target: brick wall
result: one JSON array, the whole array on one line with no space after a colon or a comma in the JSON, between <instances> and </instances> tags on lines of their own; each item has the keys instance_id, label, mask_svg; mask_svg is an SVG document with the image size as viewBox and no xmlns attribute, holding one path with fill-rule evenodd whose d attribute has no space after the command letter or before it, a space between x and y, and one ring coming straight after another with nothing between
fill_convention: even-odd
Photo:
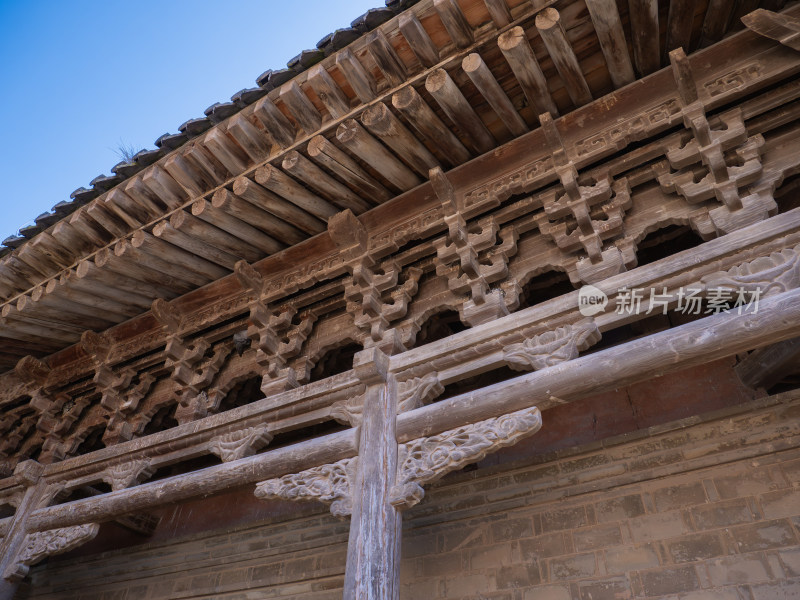
<instances>
[{"instance_id":1,"label":"brick wall","mask_svg":"<svg viewBox=\"0 0 800 600\"><path fill-rule=\"evenodd\" d=\"M646 598L693 600L770 600L800 596L800 393L768 398L550 453L524 458L525 466L499 464L456 474L430 487L425 500L406 515L401 579L403 600L449 599L544 600ZM340 599L348 524L320 512L289 521L270 523L81 557L55 559L32 570L33 586L19 597L60 600L218 598L233 600L257 598Z\"/></svg>"}]
</instances>

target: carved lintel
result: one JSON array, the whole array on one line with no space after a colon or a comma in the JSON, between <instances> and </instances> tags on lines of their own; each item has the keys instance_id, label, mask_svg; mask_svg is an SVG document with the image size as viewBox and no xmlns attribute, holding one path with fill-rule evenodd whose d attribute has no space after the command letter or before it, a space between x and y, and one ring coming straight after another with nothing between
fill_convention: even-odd
<instances>
[{"instance_id":1,"label":"carved lintel","mask_svg":"<svg viewBox=\"0 0 800 600\"><path fill-rule=\"evenodd\" d=\"M47 557L71 550L89 541L95 537L100 529L98 524L91 523L82 525L31 533L27 534L23 545L16 558L3 575L5 579L12 581L19 581L27 575L30 567Z\"/></svg>"},{"instance_id":2,"label":"carved lintel","mask_svg":"<svg viewBox=\"0 0 800 600\"><path fill-rule=\"evenodd\" d=\"M267 425L260 425L226 433L214 439L209 446L209 450L216 455L224 462L228 462L250 456L268 444L272 440L273 435L267 432Z\"/></svg>"},{"instance_id":3,"label":"carved lintel","mask_svg":"<svg viewBox=\"0 0 800 600\"><path fill-rule=\"evenodd\" d=\"M352 509L352 490L359 457L354 457L341 460L335 463L322 465L305 470L295 474L290 474L256 484L255 496L262 499L277 498L291 500L317 500L327 503L331 503L331 511L335 516L342 517L349 515Z\"/></svg>"},{"instance_id":4,"label":"carved lintel","mask_svg":"<svg viewBox=\"0 0 800 600\"><path fill-rule=\"evenodd\" d=\"M119 464L110 467L105 470L103 474L103 480L110 485L113 491L124 489L131 487L142 482L152 476L155 471L151 464L149 459L142 459Z\"/></svg>"},{"instance_id":5,"label":"carved lintel","mask_svg":"<svg viewBox=\"0 0 800 600\"><path fill-rule=\"evenodd\" d=\"M701 280L706 289L721 288L735 292L741 289L750 292L758 292L761 298L800 287L800 244L791 248L786 248L782 250L733 267L726 271L722 271L704 276Z\"/></svg>"},{"instance_id":6,"label":"carved lintel","mask_svg":"<svg viewBox=\"0 0 800 600\"><path fill-rule=\"evenodd\" d=\"M504 348L504 360L511 369L523 371L532 370L539 370L577 357L579 352L587 349L599 341L601 335L593 319L587 318L573 324L567 324L552 331L548 331L527 339L523 342L510 345Z\"/></svg>"},{"instance_id":7,"label":"carved lintel","mask_svg":"<svg viewBox=\"0 0 800 600\"><path fill-rule=\"evenodd\" d=\"M428 403L443 392L444 387L439 380L437 372L431 372L419 377L415 377L398 383L398 412L404 412L416 409Z\"/></svg>"},{"instance_id":8,"label":"carved lintel","mask_svg":"<svg viewBox=\"0 0 800 600\"><path fill-rule=\"evenodd\" d=\"M420 502L424 495L422 485L432 482L448 473L480 460L500 448L512 445L539 430L542 423L540 411L536 407L532 407L444 432L434 436L417 439L398 446L398 470L395 484L391 491L391 503L396 506L409 508Z\"/></svg>"}]
</instances>

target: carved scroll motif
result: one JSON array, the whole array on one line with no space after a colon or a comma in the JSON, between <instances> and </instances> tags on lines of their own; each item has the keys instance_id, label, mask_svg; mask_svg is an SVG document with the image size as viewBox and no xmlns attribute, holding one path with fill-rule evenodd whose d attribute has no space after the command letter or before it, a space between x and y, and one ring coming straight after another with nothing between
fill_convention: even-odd
<instances>
[{"instance_id":1,"label":"carved scroll motif","mask_svg":"<svg viewBox=\"0 0 800 600\"><path fill-rule=\"evenodd\" d=\"M30 567L47 557L71 550L89 541L95 537L100 529L98 524L91 523L82 525L27 534L25 541L15 561L4 574L4 578L14 581L20 580L26 576Z\"/></svg>"},{"instance_id":2,"label":"carved scroll motif","mask_svg":"<svg viewBox=\"0 0 800 600\"><path fill-rule=\"evenodd\" d=\"M358 457L341 460L335 463L322 465L308 469L296 474L291 474L259 483L256 487L255 496L262 499L277 498L291 500L317 500L327 503L331 503L331 514L343 518L351 513L352 488L357 467Z\"/></svg>"},{"instance_id":3,"label":"carved scroll motif","mask_svg":"<svg viewBox=\"0 0 800 600\"><path fill-rule=\"evenodd\" d=\"M540 411L535 406L505 415L444 432L428 438L422 438L400 445L398 451L398 471L395 484L391 492L392 505L409 508L420 502L424 495L422 486L466 465L480 460L500 448L512 445L539 430L542 424Z\"/></svg>"},{"instance_id":4,"label":"carved scroll motif","mask_svg":"<svg viewBox=\"0 0 800 600\"><path fill-rule=\"evenodd\" d=\"M544 332L520 343L513 344L504 348L504 359L511 369L518 370L539 370L577 357L579 352L587 349L599 341L601 336L596 324L590 319L585 319L574 324L568 324L551 331Z\"/></svg>"},{"instance_id":5,"label":"carved scroll motif","mask_svg":"<svg viewBox=\"0 0 800 600\"><path fill-rule=\"evenodd\" d=\"M346 399L337 401L332 404L330 410L330 416L338 422L344 425L348 425L352 427L356 427L360 425L362 419L364 399L363 395L358 395Z\"/></svg>"},{"instance_id":6,"label":"carved scroll motif","mask_svg":"<svg viewBox=\"0 0 800 600\"><path fill-rule=\"evenodd\" d=\"M404 412L416 409L426 404L438 396L443 392L444 388L440 381L436 372L432 372L420 377L415 377L398 383L398 412Z\"/></svg>"},{"instance_id":7,"label":"carved scroll motif","mask_svg":"<svg viewBox=\"0 0 800 600\"><path fill-rule=\"evenodd\" d=\"M209 450L216 455L224 462L228 462L250 456L254 454L259 450L267 445L273 438L272 434L268 433L266 424L261 426L251 427L237 431L230 432L216 438L210 443Z\"/></svg>"},{"instance_id":8,"label":"carved scroll motif","mask_svg":"<svg viewBox=\"0 0 800 600\"><path fill-rule=\"evenodd\" d=\"M143 459L115 465L106 469L103 474L103 478L111 487L114 491L128 488L139 483L151 477L155 470L151 465L149 459Z\"/></svg>"},{"instance_id":9,"label":"carved scroll motif","mask_svg":"<svg viewBox=\"0 0 800 600\"><path fill-rule=\"evenodd\" d=\"M780 293L800 287L800 245L798 245L753 260L734 267L726 271L719 272L704 276L701 280L707 288L723 288L735 292L741 289L750 292L759 291L761 297L768 295Z\"/></svg>"}]
</instances>

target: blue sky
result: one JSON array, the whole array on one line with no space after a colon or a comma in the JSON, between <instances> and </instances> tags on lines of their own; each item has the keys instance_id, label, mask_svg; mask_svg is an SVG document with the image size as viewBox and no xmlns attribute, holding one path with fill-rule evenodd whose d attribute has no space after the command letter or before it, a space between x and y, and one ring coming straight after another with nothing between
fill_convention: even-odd
<instances>
[{"instance_id":1,"label":"blue sky","mask_svg":"<svg viewBox=\"0 0 800 600\"><path fill-rule=\"evenodd\" d=\"M121 143L141 148L153 148L155 139L165 132L174 133L185 120L202 116L205 108L217 101L226 101L240 89L255 86L255 78L268 68L279 69L303 49L312 48L324 35L349 23L368 9L384 5L381 0L278 0L213 2L202 0L140 0L136 2L73 0L0 0L0 241L37 217L101 173L107 174L119 160L116 150Z\"/></svg>"}]
</instances>

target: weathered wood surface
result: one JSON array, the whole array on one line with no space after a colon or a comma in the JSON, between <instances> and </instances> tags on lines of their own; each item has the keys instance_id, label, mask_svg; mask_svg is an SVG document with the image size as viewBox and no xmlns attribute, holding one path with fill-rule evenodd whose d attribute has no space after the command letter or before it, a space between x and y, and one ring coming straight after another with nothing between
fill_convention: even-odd
<instances>
[{"instance_id":1,"label":"weathered wood surface","mask_svg":"<svg viewBox=\"0 0 800 600\"><path fill-rule=\"evenodd\" d=\"M120 235L117 220L130 227L138 227L185 203L193 201L196 190L205 190L212 185L220 185L231 175L230 169L249 169L251 162L261 160L267 148L265 134L261 127L267 128L254 107L238 115L188 144L180 150L184 162L168 157L97 200L96 205L111 206L105 202L114 195L130 194L128 208L135 211L138 204L145 208L144 220L139 220L124 210L114 209L114 217L111 221L95 209L96 220L88 209L76 212L65 225L58 228L56 239L63 237L58 247L48 243L47 235L42 235L42 240L30 245L37 251L33 256L29 250L19 251L38 267L26 265L22 268L36 280L42 276L40 269L60 268L57 260L51 264L52 257L67 260L66 255L53 253L69 247L69 251L89 252ZM461 59L466 51L445 47L443 57L447 69L452 69ZM471 32L475 43L484 46L492 42L496 34L485 28ZM396 21L381 28L383 37L394 45L400 32ZM534 7L515 7L515 14L522 25L528 25ZM411 74L410 82L421 81L426 75L406 66L406 75ZM21 293L30 290L30 285L18 280L17 289L8 289L7 294ZM297 80L300 87L312 88L307 74ZM289 146L294 140L293 126L289 122L290 131L283 141ZM461 11L474 17L476 8L468 6ZM270 99L282 104L277 90ZM281 118L274 115L266 120L272 122ZM335 80L336 71L326 71ZM2 261L4 269L9 261ZM497 10L492 17L497 21ZM453 11L452 5L444 11ZM430 28L429 19L425 26ZM460 10L456 3L455 10Z\"/></svg>"},{"instance_id":2,"label":"weathered wood surface","mask_svg":"<svg viewBox=\"0 0 800 600\"><path fill-rule=\"evenodd\" d=\"M462 68L467 75L505 125L514 136L518 136L527 132L528 128L525 122L516 110L513 104L495 78L479 54L473 52L462 60Z\"/></svg>"},{"instance_id":3,"label":"weathered wood surface","mask_svg":"<svg viewBox=\"0 0 800 600\"><path fill-rule=\"evenodd\" d=\"M754 388L763 388L768 389L777 383L785 376L800 371L800 338L794 338L755 350L737 364L735 370L737 374L744 384Z\"/></svg>"},{"instance_id":4,"label":"weathered wood surface","mask_svg":"<svg viewBox=\"0 0 800 600\"><path fill-rule=\"evenodd\" d=\"M603 55L606 61L610 77L615 87L621 87L634 81L635 77L625 37L616 2L615 0L588 0L586 4L598 38Z\"/></svg>"},{"instance_id":5,"label":"weathered wood surface","mask_svg":"<svg viewBox=\"0 0 800 600\"><path fill-rule=\"evenodd\" d=\"M630 25L636 66L640 75L645 76L659 69L661 65L660 38L658 15L658 0L628 0ZM727 0L720 0L727 5Z\"/></svg>"},{"instance_id":6,"label":"weathered wood surface","mask_svg":"<svg viewBox=\"0 0 800 600\"><path fill-rule=\"evenodd\" d=\"M503 33L498 39L498 46L508 62L528 101L536 110L538 114L549 112L552 116L557 117L559 112L549 92L547 81L535 56L524 30L518 26Z\"/></svg>"},{"instance_id":7,"label":"weathered wood surface","mask_svg":"<svg viewBox=\"0 0 800 600\"><path fill-rule=\"evenodd\" d=\"M470 159L470 153L461 142L441 120L426 102L422 98L413 86L408 86L396 92L392 97L392 105L404 115L411 126L434 144L442 149L449 164L456 165Z\"/></svg>"},{"instance_id":8,"label":"weathered wood surface","mask_svg":"<svg viewBox=\"0 0 800 600\"><path fill-rule=\"evenodd\" d=\"M483 122L466 99L447 71L438 68L427 77L425 85L426 90L435 100L446 115L468 139L472 147L479 153L486 153L495 146L496 142Z\"/></svg>"},{"instance_id":9,"label":"weathered wood surface","mask_svg":"<svg viewBox=\"0 0 800 600\"><path fill-rule=\"evenodd\" d=\"M590 103L592 99L592 95L573 49L568 39L558 11L553 8L548 8L536 15L536 26L573 103L577 107Z\"/></svg>"},{"instance_id":10,"label":"weathered wood surface","mask_svg":"<svg viewBox=\"0 0 800 600\"><path fill-rule=\"evenodd\" d=\"M583 396L683 369L763 345L800 335L800 290L796 289L762 300L758 313L722 313L545 369L399 415L397 419L397 440L404 442L535 405L544 410L553 405L578 399ZM118 515L203 494L212 494L239 485L266 479L355 455L356 447L353 431L346 431L205 469L200 472L178 476L97 497L33 511L27 520L27 531L38 531L90 522L100 522Z\"/></svg>"},{"instance_id":11,"label":"weathered wood surface","mask_svg":"<svg viewBox=\"0 0 800 600\"><path fill-rule=\"evenodd\" d=\"M766 66L754 77L746 77L738 88L724 90L705 100L710 107L729 100L733 96L749 93L760 81L773 80L780 73L792 72L794 66L791 62L790 55L780 53L780 47L776 48L766 41L755 41L747 47L752 49L754 58ZM501 166L501 173L512 173L522 165L522 144L513 142L508 145L508 152L504 153L503 160L495 159ZM660 86L666 86L665 82L658 83L662 74L656 73L652 81L647 81L650 85L643 84L630 93L626 89L619 92L618 100L624 104L626 97L631 99L636 97L646 101L649 92ZM699 79L701 87L706 83L714 83L714 78L709 79L704 73L713 73L715 66L714 60L719 60L722 55L722 50L728 42L724 41L722 45L708 50L710 61L706 66L699 66L694 75ZM471 173L478 174L473 167L467 170L455 171L452 176L458 188L470 190L469 178ZM612 151L615 146L595 147L590 153L582 154L578 161L595 160ZM653 132L668 126L677 119L669 117L652 125L648 131ZM591 131L602 132L604 126L601 119L594 118L589 124ZM490 168L491 156L480 161L486 168ZM535 146L535 137L525 140ZM771 52L775 53L773 59L768 58ZM545 175L538 181L547 181ZM382 219L380 215L376 212L376 219ZM424 210L424 202L418 206ZM569 130L569 124L565 123L566 130ZM646 134L636 132L636 136ZM409 198L403 198L403 202L407 202ZM534 132L526 136L535 136ZM588 130L583 129L581 135ZM706 89L718 89L702 87ZM426 192L421 191L420 195Z\"/></svg>"},{"instance_id":12,"label":"weathered wood surface","mask_svg":"<svg viewBox=\"0 0 800 600\"><path fill-rule=\"evenodd\" d=\"M373 105L362 114L362 123L372 134L376 136L419 175L425 177L430 169L436 167L439 163L432 153L406 128L384 103L379 103Z\"/></svg>"},{"instance_id":13,"label":"weathered wood surface","mask_svg":"<svg viewBox=\"0 0 800 600\"><path fill-rule=\"evenodd\" d=\"M768 10L762 9L758 9L742 17L742 21L746 27L760 35L776 40L785 45L795 50L800 50L800 20L799 18L783 14L778 14Z\"/></svg>"},{"instance_id":14,"label":"weathered wood surface","mask_svg":"<svg viewBox=\"0 0 800 600\"><path fill-rule=\"evenodd\" d=\"M416 15L405 13L400 16L398 25L401 32L408 42L412 50L424 67L431 67L439 62L439 51L427 32L420 22Z\"/></svg>"},{"instance_id":15,"label":"weathered wood surface","mask_svg":"<svg viewBox=\"0 0 800 600\"><path fill-rule=\"evenodd\" d=\"M420 178L363 128L357 121L350 119L341 124L337 130L337 139L355 155L373 168L395 187L403 191L413 188L421 182Z\"/></svg>"},{"instance_id":16,"label":"weathered wood surface","mask_svg":"<svg viewBox=\"0 0 800 600\"><path fill-rule=\"evenodd\" d=\"M398 416L397 423L397 439L401 442L438 433L463 423L471 423L514 411L534 404L544 411L553 406L585 396L627 386L645 378L656 377L769 344L793 338L800 334L800 290L795 289L762 300L757 313L722 313L569 361L473 392L462 394Z\"/></svg>"},{"instance_id":17,"label":"weathered wood surface","mask_svg":"<svg viewBox=\"0 0 800 600\"><path fill-rule=\"evenodd\" d=\"M179 501L198 496L218 493L239 486L356 455L356 442L353 431L344 431L257 455L244 458L208 468L198 473L192 473L113 492L88 499L36 510L27 518L27 531L41 531L89 522L101 522L122 514L143 510L152 506Z\"/></svg>"},{"instance_id":18,"label":"weathered wood surface","mask_svg":"<svg viewBox=\"0 0 800 600\"><path fill-rule=\"evenodd\" d=\"M390 503L390 494L397 467L397 446L394 429L397 406L397 392L393 382L387 379L386 366L389 358L379 352L364 351L363 355L356 359L355 369L366 385L358 447L360 458L352 492L352 508L343 593L344 598L395 600L399 594L399 570L402 527L402 517L399 509Z\"/></svg>"}]
</instances>

